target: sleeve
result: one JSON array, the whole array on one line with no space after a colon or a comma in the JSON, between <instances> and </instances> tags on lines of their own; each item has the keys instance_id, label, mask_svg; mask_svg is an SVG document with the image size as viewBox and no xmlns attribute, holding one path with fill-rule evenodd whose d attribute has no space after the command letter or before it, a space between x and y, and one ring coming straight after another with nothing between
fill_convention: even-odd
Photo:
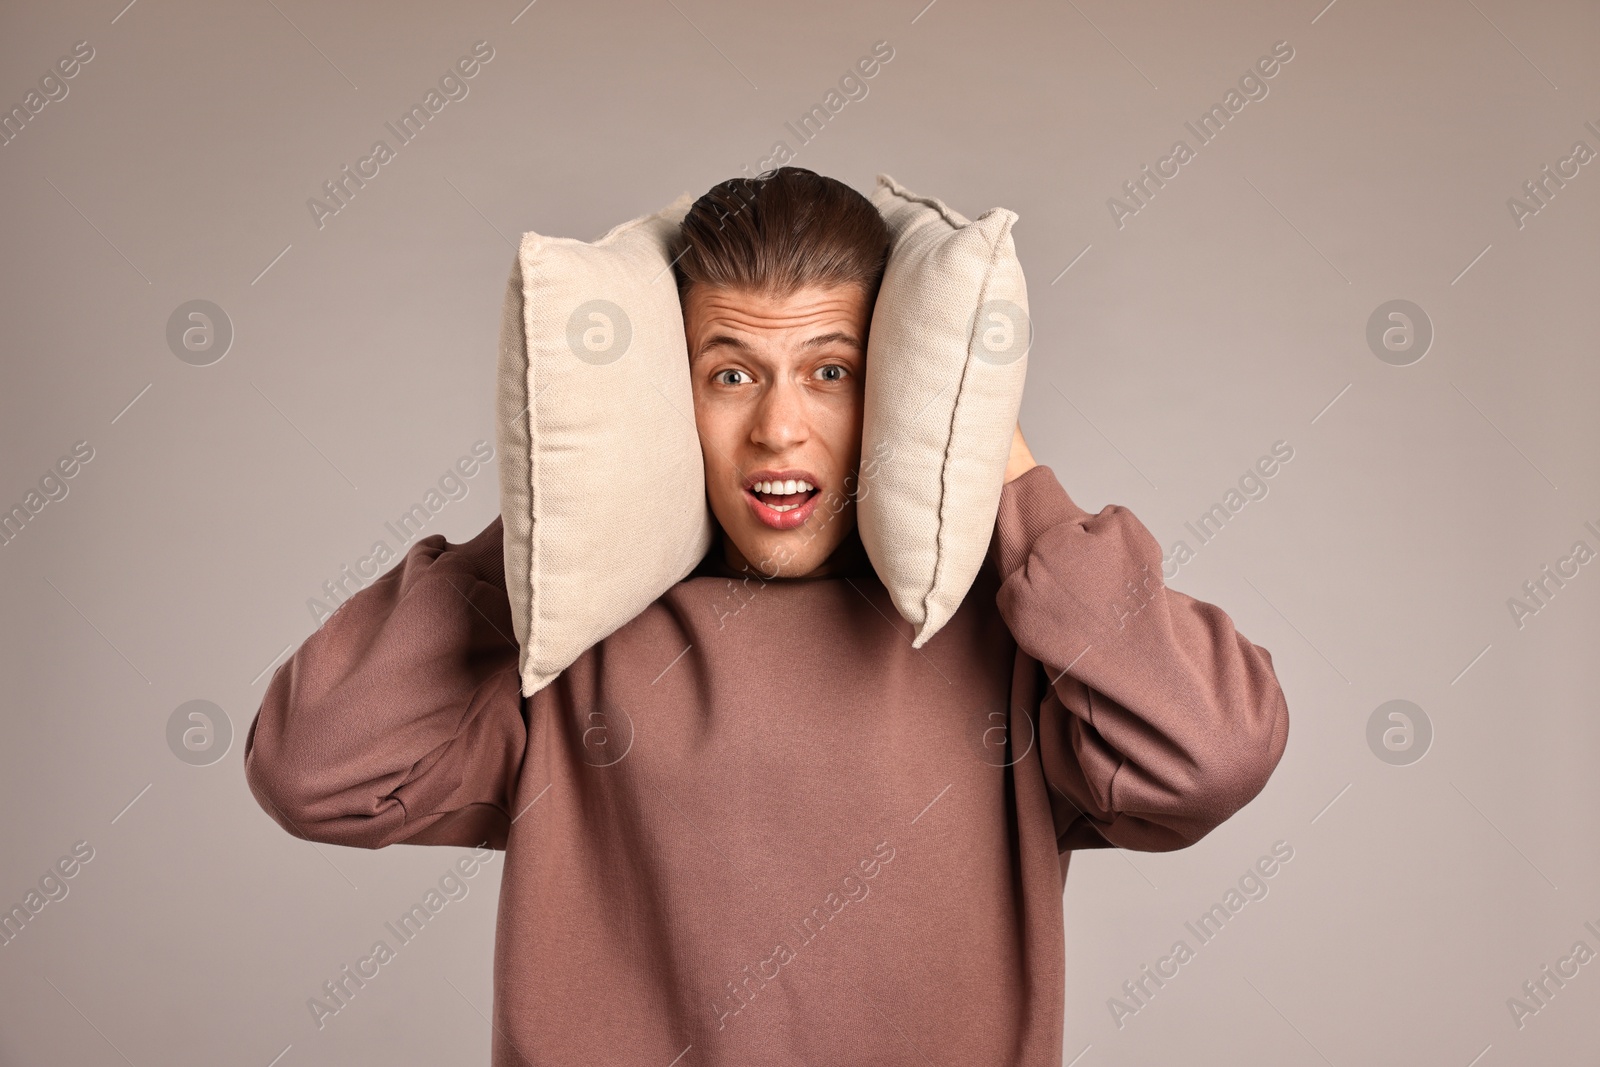
<instances>
[{"instance_id":1,"label":"sleeve","mask_svg":"<svg viewBox=\"0 0 1600 1067\"><path fill-rule=\"evenodd\" d=\"M511 799L528 736L517 670L518 655L503 574L501 518L463 544L451 545L438 533L418 540L394 567L348 598L274 673L246 739L245 770L248 785L262 808L291 835L310 840L374 849L397 843L505 847Z\"/></svg>"},{"instance_id":2,"label":"sleeve","mask_svg":"<svg viewBox=\"0 0 1600 1067\"><path fill-rule=\"evenodd\" d=\"M1146 851L1175 850L1195 843L1257 795L1280 760L1287 743L1289 712L1268 651L1245 638L1221 609L1164 586L1160 544L1132 512L1113 504L1092 515L1073 502L1049 467L1037 465L1004 486L992 549L1000 578L996 604L1021 653L1035 661L1039 746L1061 850L1113 846Z\"/></svg>"}]
</instances>

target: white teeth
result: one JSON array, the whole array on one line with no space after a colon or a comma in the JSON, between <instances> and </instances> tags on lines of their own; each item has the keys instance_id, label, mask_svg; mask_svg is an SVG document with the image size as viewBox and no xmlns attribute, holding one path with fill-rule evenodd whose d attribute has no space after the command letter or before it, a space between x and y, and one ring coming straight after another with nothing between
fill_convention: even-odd
<instances>
[{"instance_id":1,"label":"white teeth","mask_svg":"<svg viewBox=\"0 0 1600 1067\"><path fill-rule=\"evenodd\" d=\"M800 506L792 504L790 505L768 505L773 510L782 513Z\"/></svg>"},{"instance_id":2,"label":"white teeth","mask_svg":"<svg viewBox=\"0 0 1600 1067\"><path fill-rule=\"evenodd\" d=\"M791 479L779 481L761 481L753 484L752 488L755 492L777 495L789 495L798 492L809 492L815 488L809 481L802 479Z\"/></svg>"}]
</instances>

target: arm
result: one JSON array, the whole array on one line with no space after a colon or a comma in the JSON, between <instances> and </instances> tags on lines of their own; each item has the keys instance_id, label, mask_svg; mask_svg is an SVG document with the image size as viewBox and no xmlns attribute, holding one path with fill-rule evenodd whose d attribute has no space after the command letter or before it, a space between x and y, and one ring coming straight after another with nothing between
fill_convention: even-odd
<instances>
[{"instance_id":1,"label":"arm","mask_svg":"<svg viewBox=\"0 0 1600 1067\"><path fill-rule=\"evenodd\" d=\"M993 547L1001 581L996 605L1021 650L1041 665L1038 737L1061 850L1113 846L1150 851L1181 849L1199 840L1259 793L1285 750L1288 730L1287 705L1267 650L1245 639L1222 610L1162 585L1162 552L1154 537L1130 511L1112 504L1092 516L1072 501L1049 467L1030 464L1003 487Z\"/></svg>"},{"instance_id":2,"label":"arm","mask_svg":"<svg viewBox=\"0 0 1600 1067\"><path fill-rule=\"evenodd\" d=\"M504 847L513 787L527 738L517 668L518 658L503 575L501 520L499 516L475 538L455 546L436 534L418 540L395 566L350 598L276 670L246 739L246 780L262 808L289 833L305 839L368 848L405 843Z\"/></svg>"}]
</instances>

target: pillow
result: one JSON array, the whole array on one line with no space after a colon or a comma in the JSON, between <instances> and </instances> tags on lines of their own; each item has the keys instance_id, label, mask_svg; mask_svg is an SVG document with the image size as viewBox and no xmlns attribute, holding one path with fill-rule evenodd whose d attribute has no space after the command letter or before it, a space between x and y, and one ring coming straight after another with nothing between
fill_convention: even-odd
<instances>
[{"instance_id":1,"label":"pillow","mask_svg":"<svg viewBox=\"0 0 1600 1067\"><path fill-rule=\"evenodd\" d=\"M1017 214L997 207L970 221L935 199L913 194L882 173L872 200L889 225L892 243L869 329L862 453L857 513L863 545L900 614L914 626L913 647L920 648L953 616L980 569L993 534L1008 456L1021 402L1031 332L1025 282L1010 233Z\"/></svg>"},{"instance_id":2,"label":"pillow","mask_svg":"<svg viewBox=\"0 0 1600 1067\"><path fill-rule=\"evenodd\" d=\"M521 693L530 697L593 645L633 618L694 568L711 546L712 528L693 406L682 313L667 247L694 199L687 192L662 211L621 224L592 243L525 232L508 280L500 334L496 413L505 575L520 658Z\"/></svg>"}]
</instances>

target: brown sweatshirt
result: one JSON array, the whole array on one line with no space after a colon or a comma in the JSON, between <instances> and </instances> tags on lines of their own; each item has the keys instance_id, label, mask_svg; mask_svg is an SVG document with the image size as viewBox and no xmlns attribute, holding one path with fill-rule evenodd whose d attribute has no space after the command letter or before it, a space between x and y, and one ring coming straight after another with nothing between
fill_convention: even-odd
<instances>
[{"instance_id":1,"label":"brown sweatshirt","mask_svg":"<svg viewBox=\"0 0 1600 1067\"><path fill-rule=\"evenodd\" d=\"M816 1065L1060 1065L1063 1049L1063 881L1073 848L1172 850L1193 844L1259 793L1287 745L1288 711L1267 650L1245 639L1221 609L1162 586L1159 543L1130 511L1115 505L1087 514L1043 465L1005 485L988 559L954 618L919 651L870 566L826 578L735 581L713 556L531 698L522 699L504 578L500 519L462 545L425 537L396 566L346 601L275 673L246 742L246 777L261 806L294 836L369 849L401 842L505 849L494 958L493 1064Z\"/></svg>"}]
</instances>

